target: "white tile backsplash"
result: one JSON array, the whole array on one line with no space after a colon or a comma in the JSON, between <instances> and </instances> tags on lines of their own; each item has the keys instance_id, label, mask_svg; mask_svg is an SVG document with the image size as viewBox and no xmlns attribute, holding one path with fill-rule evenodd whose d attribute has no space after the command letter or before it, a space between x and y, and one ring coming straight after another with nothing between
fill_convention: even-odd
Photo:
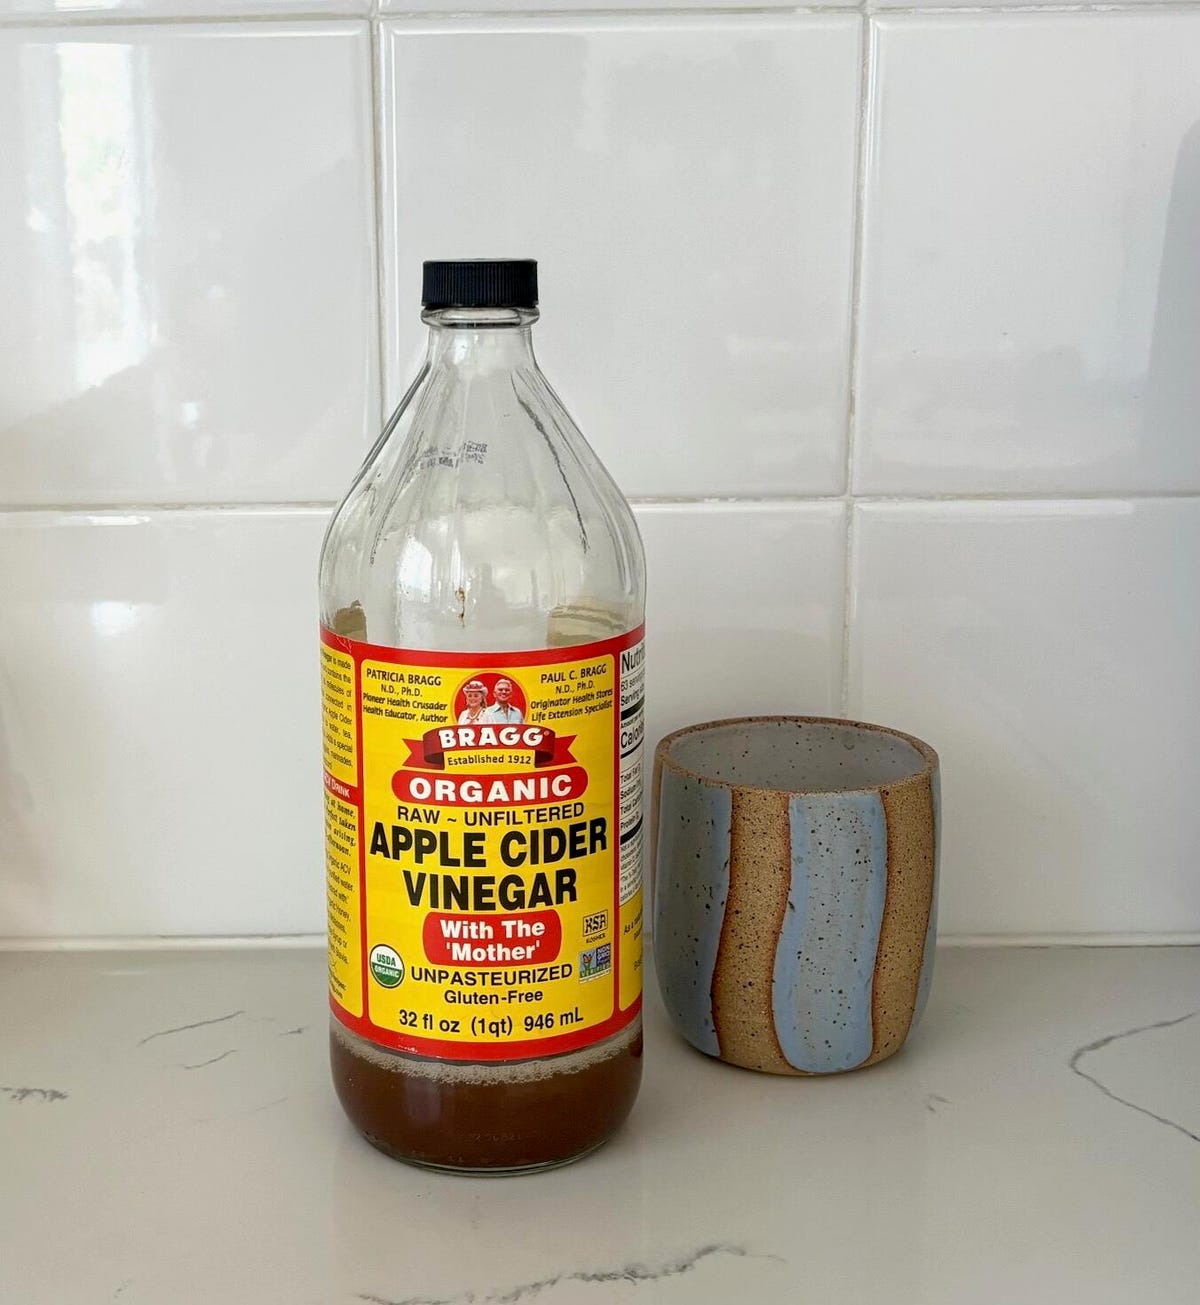
<instances>
[{"instance_id":1,"label":"white tile backsplash","mask_svg":"<svg viewBox=\"0 0 1200 1305\"><path fill-rule=\"evenodd\" d=\"M620 484L631 494L711 496L841 492L843 485L860 23L853 17L754 18L524 21L439 25L408 22L385 26L384 254L390 300L387 390L393 402L404 393L422 344L419 303L421 258L537 256L544 318L536 337L547 372Z\"/></svg>"},{"instance_id":2,"label":"white tile backsplash","mask_svg":"<svg viewBox=\"0 0 1200 1305\"><path fill-rule=\"evenodd\" d=\"M647 554L647 738L655 741L670 730L715 717L780 713L833 714L840 694L843 617L844 505L824 504L727 504L642 506L636 511ZM782 559L804 559L800 564L781 565Z\"/></svg>"},{"instance_id":3,"label":"white tile backsplash","mask_svg":"<svg viewBox=\"0 0 1200 1305\"><path fill-rule=\"evenodd\" d=\"M1194 855L1200 836L1200 704L1199 501L1150 499L1137 501L869 504L857 508L850 683L850 713L895 724L928 740L942 756L945 827L940 927L953 933L1073 932L1085 925L1102 933L1200 931L1200 884Z\"/></svg>"},{"instance_id":4,"label":"white tile backsplash","mask_svg":"<svg viewBox=\"0 0 1200 1305\"><path fill-rule=\"evenodd\" d=\"M1200 11L1138 0L1071 13L947 0L939 13L700 0L574 6L553 0L0 0L0 936L292 933L323 928L314 572L323 521L417 362L422 258L526 254L540 258L544 316L534 338L548 375L635 505L648 554L648 739L703 718L756 712L851 713L914 730L942 750L946 816L943 933L1200 935L1195 854L1200 722Z\"/></svg>"},{"instance_id":5,"label":"white tile backsplash","mask_svg":"<svg viewBox=\"0 0 1200 1305\"><path fill-rule=\"evenodd\" d=\"M863 271L855 490L865 493L1200 491L1200 442L1193 437L1200 405L1200 371L1191 362L1200 332L1200 278L1196 273L1196 232L1200 214L1200 13L1007 15L891 17L879 21Z\"/></svg>"},{"instance_id":6,"label":"white tile backsplash","mask_svg":"<svg viewBox=\"0 0 1200 1305\"><path fill-rule=\"evenodd\" d=\"M315 575L325 513L279 510L86 515L26 513L0 516L0 590L5 596L0 632L0 840L7 861L0 882L0 935L86 935L316 932L323 924L319 732Z\"/></svg>"},{"instance_id":7,"label":"white tile backsplash","mask_svg":"<svg viewBox=\"0 0 1200 1305\"><path fill-rule=\"evenodd\" d=\"M370 116L370 41L366 23L186 25L0 29L0 320L0 504L106 504L331 499L348 478L379 421Z\"/></svg>"}]
</instances>

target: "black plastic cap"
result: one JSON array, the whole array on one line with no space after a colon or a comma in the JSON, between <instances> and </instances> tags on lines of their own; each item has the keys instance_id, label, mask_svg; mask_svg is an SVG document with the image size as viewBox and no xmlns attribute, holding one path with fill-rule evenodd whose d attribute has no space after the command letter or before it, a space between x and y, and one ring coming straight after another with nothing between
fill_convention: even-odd
<instances>
[{"instance_id":1,"label":"black plastic cap","mask_svg":"<svg viewBox=\"0 0 1200 1305\"><path fill-rule=\"evenodd\" d=\"M430 309L455 308L536 308L538 300L537 279L537 261L532 259L495 260L424 261L422 305Z\"/></svg>"}]
</instances>

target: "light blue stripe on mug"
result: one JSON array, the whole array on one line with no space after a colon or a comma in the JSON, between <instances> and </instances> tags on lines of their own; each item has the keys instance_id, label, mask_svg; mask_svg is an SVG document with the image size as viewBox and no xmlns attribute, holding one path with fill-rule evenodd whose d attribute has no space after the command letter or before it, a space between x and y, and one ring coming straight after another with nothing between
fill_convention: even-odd
<instances>
[{"instance_id":1,"label":"light blue stripe on mug","mask_svg":"<svg viewBox=\"0 0 1200 1305\"><path fill-rule=\"evenodd\" d=\"M677 1026L694 1046L712 1056L720 1054L712 1013L711 988L728 893L732 796L727 787L702 784L664 768L661 775L658 840L656 864L660 869L656 890L655 956L663 999Z\"/></svg>"},{"instance_id":2,"label":"light blue stripe on mug","mask_svg":"<svg viewBox=\"0 0 1200 1305\"><path fill-rule=\"evenodd\" d=\"M851 1069L869 1058L873 1046L872 985L887 886L887 833L884 807L878 791L832 795L826 800L817 795L793 796L788 804L791 829L791 889L775 957L772 996L775 1029L784 1058L795 1068L820 1074Z\"/></svg>"}]
</instances>

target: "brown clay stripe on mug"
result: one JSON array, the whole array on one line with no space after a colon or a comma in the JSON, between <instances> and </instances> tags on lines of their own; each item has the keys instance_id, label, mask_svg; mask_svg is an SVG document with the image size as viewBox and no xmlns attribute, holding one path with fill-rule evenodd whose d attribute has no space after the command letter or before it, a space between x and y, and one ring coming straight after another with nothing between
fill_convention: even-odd
<instances>
[{"instance_id":1,"label":"brown clay stripe on mug","mask_svg":"<svg viewBox=\"0 0 1200 1305\"><path fill-rule=\"evenodd\" d=\"M791 851L788 795L782 792L733 790L732 799L728 894L712 983L712 1012L721 1055L739 1065L775 1073L795 1072L785 1059L773 1030L772 989L777 939L787 910L791 875Z\"/></svg>"},{"instance_id":2,"label":"brown clay stripe on mug","mask_svg":"<svg viewBox=\"0 0 1200 1305\"><path fill-rule=\"evenodd\" d=\"M926 946L934 873L934 807L930 775L925 775L881 791L887 830L887 888L874 975L872 1002L874 1044L867 1065L891 1055L904 1043L913 1017Z\"/></svg>"}]
</instances>

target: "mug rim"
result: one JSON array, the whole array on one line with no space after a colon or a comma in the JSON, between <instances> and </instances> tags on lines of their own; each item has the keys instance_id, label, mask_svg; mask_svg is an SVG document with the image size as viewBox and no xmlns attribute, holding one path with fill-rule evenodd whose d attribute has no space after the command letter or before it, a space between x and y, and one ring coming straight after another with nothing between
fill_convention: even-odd
<instances>
[{"instance_id":1,"label":"mug rim","mask_svg":"<svg viewBox=\"0 0 1200 1305\"><path fill-rule=\"evenodd\" d=\"M935 749L920 738L890 726L837 717L778 714L767 714L717 719L701 722L675 730L661 738L655 748L655 761L679 774L696 780L707 785L748 792L772 793L793 796L841 795L859 793L872 793L896 789L932 776L940 768L940 759ZM681 737L722 727L760 723L784 723L798 725L835 725L861 731L881 733L900 739L914 747L923 759L923 766L897 780L878 784L816 789L808 788L790 788L734 782L716 777L683 765L670 756L670 749Z\"/></svg>"}]
</instances>

